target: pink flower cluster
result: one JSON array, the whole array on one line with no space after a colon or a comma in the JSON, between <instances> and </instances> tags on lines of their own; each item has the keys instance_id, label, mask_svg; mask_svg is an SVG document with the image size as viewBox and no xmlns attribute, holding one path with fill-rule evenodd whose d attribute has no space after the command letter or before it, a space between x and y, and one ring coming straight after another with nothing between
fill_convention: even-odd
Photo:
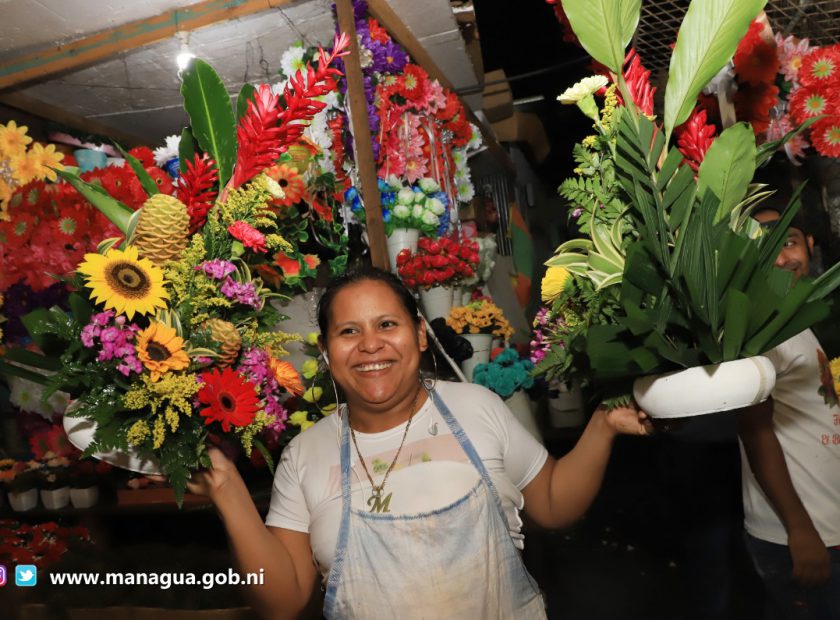
<instances>
[{"instance_id":1,"label":"pink flower cluster","mask_svg":"<svg viewBox=\"0 0 840 620\"><path fill-rule=\"evenodd\" d=\"M221 291L224 296L238 303L251 306L256 309L260 308L262 303L260 298L257 294L255 286L252 282L237 282L227 276L221 287Z\"/></svg>"},{"instance_id":2,"label":"pink flower cluster","mask_svg":"<svg viewBox=\"0 0 840 620\"><path fill-rule=\"evenodd\" d=\"M201 271L206 275L217 280L221 280L236 271L236 267L232 262L220 259L214 259L209 261L205 261L199 265L195 267L195 270Z\"/></svg>"},{"instance_id":3,"label":"pink flower cluster","mask_svg":"<svg viewBox=\"0 0 840 620\"><path fill-rule=\"evenodd\" d=\"M102 362L114 360L120 360L116 369L126 377L132 372L141 374L143 367L137 356L135 347L133 343L136 335L139 331L139 327L132 323L127 324L124 316L115 317L114 311L108 310L93 315L88 325L83 328L81 334L81 341L86 348L100 347L100 351L97 357L97 361Z\"/></svg>"},{"instance_id":4,"label":"pink flower cluster","mask_svg":"<svg viewBox=\"0 0 840 620\"><path fill-rule=\"evenodd\" d=\"M530 359L535 365L543 360L550 349L551 344L543 332L543 328L549 323L549 308L542 307L537 313L533 322L534 331L533 332L533 338L530 342L530 346L531 352Z\"/></svg>"},{"instance_id":5,"label":"pink flower cluster","mask_svg":"<svg viewBox=\"0 0 840 620\"><path fill-rule=\"evenodd\" d=\"M268 354L264 349L254 348L245 352L236 371L242 374L250 381L258 386L260 395L264 398L264 410L272 418L267 428L278 433L284 430L286 421L289 415L287 410L280 401L280 396L284 391L277 382L270 366L270 359Z\"/></svg>"}]
</instances>

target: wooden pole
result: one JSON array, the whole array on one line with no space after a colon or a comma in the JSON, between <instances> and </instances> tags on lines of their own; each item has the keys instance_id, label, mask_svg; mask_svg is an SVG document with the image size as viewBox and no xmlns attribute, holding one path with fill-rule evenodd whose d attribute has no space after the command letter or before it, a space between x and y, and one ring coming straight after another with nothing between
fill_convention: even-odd
<instances>
[{"instance_id":1,"label":"wooden pole","mask_svg":"<svg viewBox=\"0 0 840 620\"><path fill-rule=\"evenodd\" d=\"M367 108L357 35L356 31L352 0L336 0L339 29L348 35L350 40L350 54L344 57L345 72L348 86L347 90L354 141L356 163L358 167L366 218L366 229L373 266L388 270L390 266L383 223L377 172Z\"/></svg>"}]
</instances>

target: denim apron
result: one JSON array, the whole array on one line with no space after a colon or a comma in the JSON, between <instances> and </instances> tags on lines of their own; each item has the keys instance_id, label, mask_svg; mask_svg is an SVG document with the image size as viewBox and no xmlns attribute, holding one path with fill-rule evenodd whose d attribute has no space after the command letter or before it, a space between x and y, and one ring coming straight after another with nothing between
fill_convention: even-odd
<instances>
[{"instance_id":1,"label":"denim apron","mask_svg":"<svg viewBox=\"0 0 840 620\"><path fill-rule=\"evenodd\" d=\"M457 467L474 467L481 477L468 493L448 506L429 512L407 515L377 514L351 508L351 465L350 432L347 416L342 416L340 451L342 514L335 556L327 582L324 609L326 618L411 619L467 618L475 620L513 618L525 620L546 618L544 603L536 584L526 570L510 535L507 521L497 491L475 449L458 422L433 389L429 395L472 464L452 463Z\"/></svg>"}]
</instances>

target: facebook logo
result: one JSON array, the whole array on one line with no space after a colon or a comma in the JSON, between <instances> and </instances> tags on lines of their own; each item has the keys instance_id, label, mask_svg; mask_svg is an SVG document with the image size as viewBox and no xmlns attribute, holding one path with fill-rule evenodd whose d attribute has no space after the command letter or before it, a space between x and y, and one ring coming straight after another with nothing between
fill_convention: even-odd
<instances>
[{"instance_id":1,"label":"facebook logo","mask_svg":"<svg viewBox=\"0 0 840 620\"><path fill-rule=\"evenodd\" d=\"M0 564L0 587L5 586L7 581L7 570L5 565Z\"/></svg>"},{"instance_id":2,"label":"facebook logo","mask_svg":"<svg viewBox=\"0 0 840 620\"><path fill-rule=\"evenodd\" d=\"M17 565L15 568L15 582L17 586L26 587L36 586L37 580L37 567L34 565Z\"/></svg>"}]
</instances>

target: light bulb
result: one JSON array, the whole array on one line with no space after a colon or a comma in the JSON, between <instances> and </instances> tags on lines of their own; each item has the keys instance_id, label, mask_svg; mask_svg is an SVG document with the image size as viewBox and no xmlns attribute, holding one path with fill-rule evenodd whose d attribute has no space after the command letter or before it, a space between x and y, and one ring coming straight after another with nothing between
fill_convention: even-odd
<instances>
[{"instance_id":1,"label":"light bulb","mask_svg":"<svg viewBox=\"0 0 840 620\"><path fill-rule=\"evenodd\" d=\"M179 71L185 70L188 66L191 60L196 57L189 49L186 44L183 44L179 53L176 58L176 63Z\"/></svg>"}]
</instances>

